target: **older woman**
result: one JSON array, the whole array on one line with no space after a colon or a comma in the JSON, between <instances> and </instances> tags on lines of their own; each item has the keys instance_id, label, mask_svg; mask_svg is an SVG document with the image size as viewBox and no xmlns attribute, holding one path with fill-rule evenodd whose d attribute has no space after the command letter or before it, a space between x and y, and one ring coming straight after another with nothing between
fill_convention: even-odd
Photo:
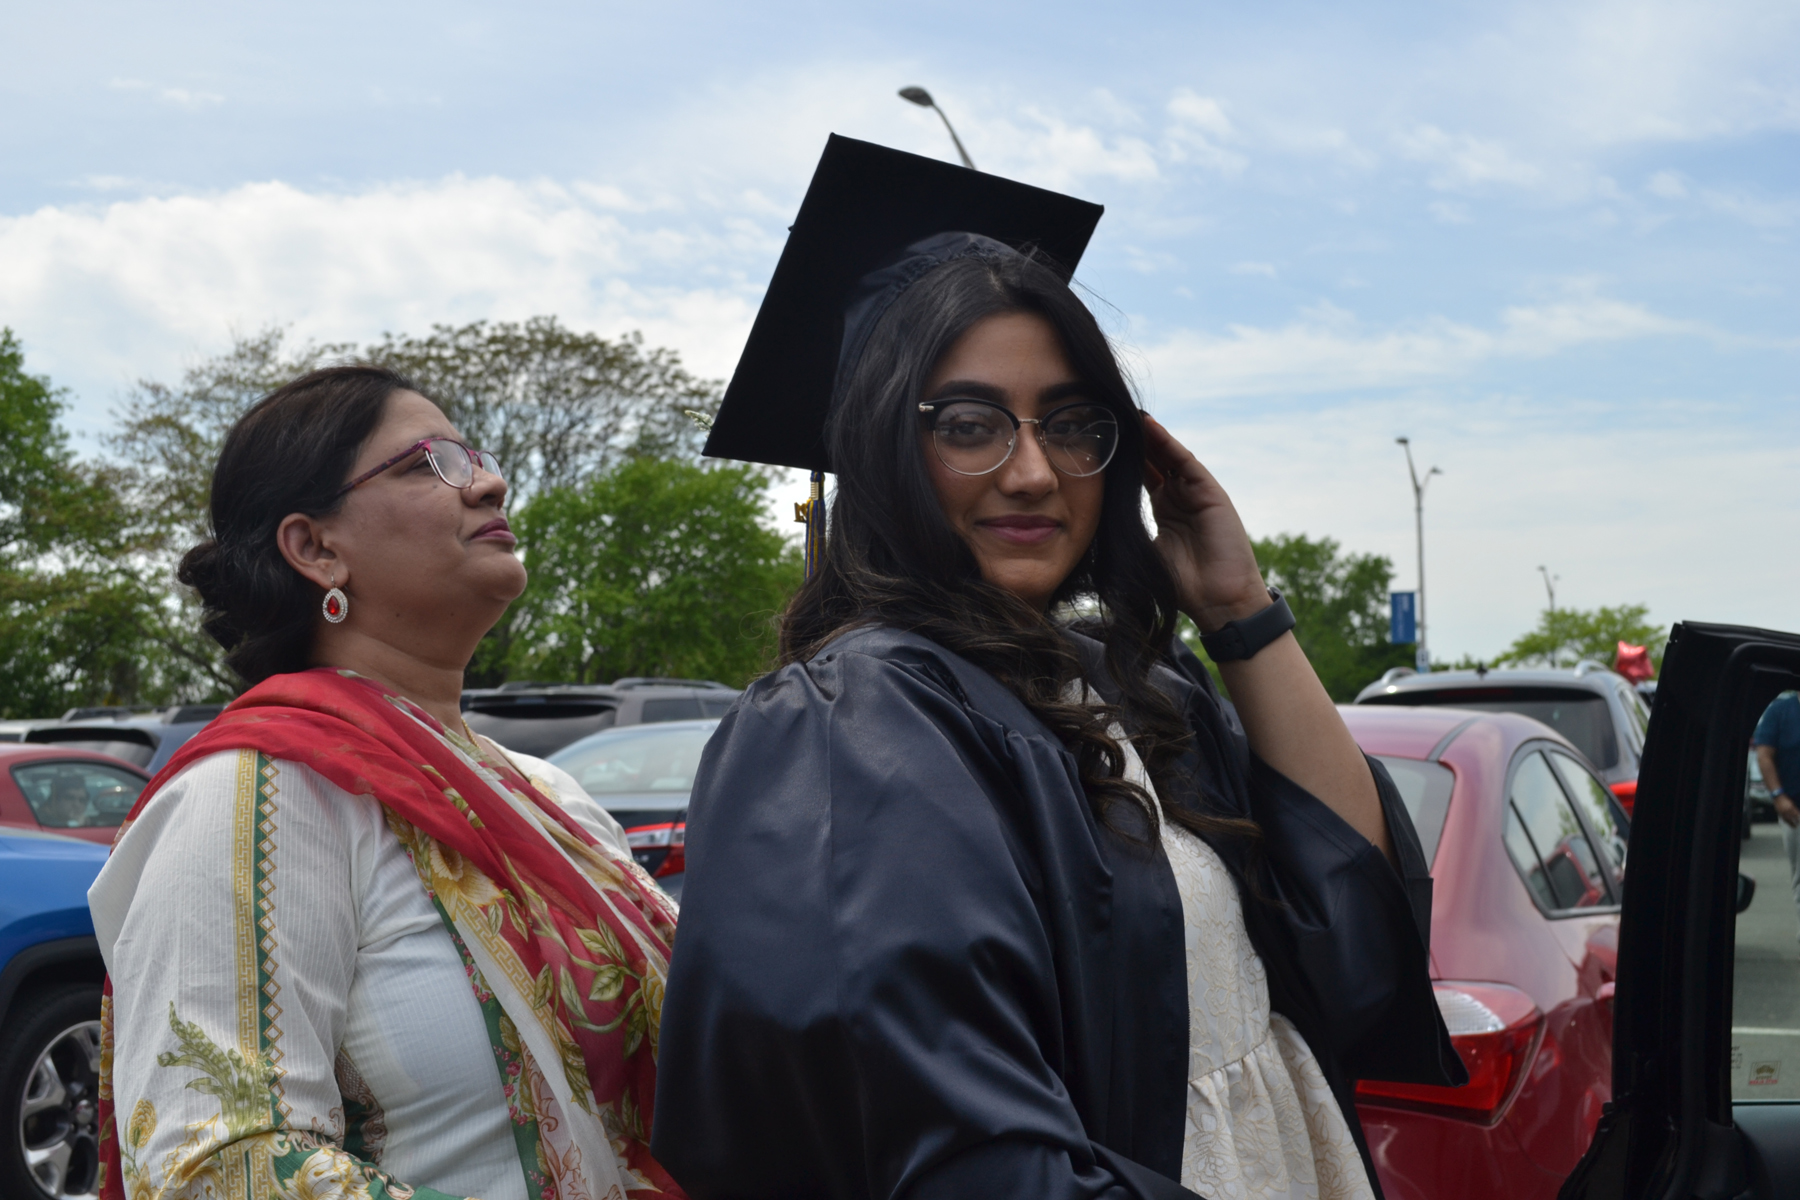
<instances>
[{"instance_id":1,"label":"older woman","mask_svg":"<svg viewBox=\"0 0 1800 1200\"><path fill-rule=\"evenodd\" d=\"M593 1198L679 1191L648 1153L662 988L675 917L673 906L633 863L617 827L564 772L471 735L458 712L463 671L477 644L526 584L502 508L507 490L494 457L465 444L441 410L402 376L353 365L308 373L256 404L228 434L213 480L212 537L185 556L180 575L204 601L206 626L251 688L177 755L139 799L89 897L111 980L104 1192L107 1196Z\"/></svg>"},{"instance_id":2,"label":"older woman","mask_svg":"<svg viewBox=\"0 0 1800 1200\"><path fill-rule=\"evenodd\" d=\"M1041 247L1073 263L1099 215L1093 206L928 160L834 138L819 166L707 450L837 473L824 561L783 616L783 667L750 688L709 744L689 808L684 920L665 1017L656 1154L693 1196L732 1197L1355 1200L1379 1193L1351 1102L1356 1077L1463 1082L1427 978L1429 876L1403 803L1381 767L1362 756L1294 638L1286 608L1265 586L1243 526L1215 476L1134 403L1105 337ZM1235 703L1235 715L1173 633L1182 612L1203 630ZM1146 486L1158 526L1153 540L1141 513Z\"/></svg>"}]
</instances>

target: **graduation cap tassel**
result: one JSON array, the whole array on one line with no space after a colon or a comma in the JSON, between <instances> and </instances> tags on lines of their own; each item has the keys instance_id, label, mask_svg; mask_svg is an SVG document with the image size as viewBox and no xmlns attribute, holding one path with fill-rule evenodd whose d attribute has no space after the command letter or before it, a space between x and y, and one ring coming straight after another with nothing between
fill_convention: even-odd
<instances>
[{"instance_id":1,"label":"graduation cap tassel","mask_svg":"<svg viewBox=\"0 0 1800 1200\"><path fill-rule=\"evenodd\" d=\"M810 492L808 501L795 504L795 521L806 526L804 538L804 577L810 579L817 571L824 549L825 527L825 507L823 501L823 488L824 472L815 469L810 475Z\"/></svg>"}]
</instances>

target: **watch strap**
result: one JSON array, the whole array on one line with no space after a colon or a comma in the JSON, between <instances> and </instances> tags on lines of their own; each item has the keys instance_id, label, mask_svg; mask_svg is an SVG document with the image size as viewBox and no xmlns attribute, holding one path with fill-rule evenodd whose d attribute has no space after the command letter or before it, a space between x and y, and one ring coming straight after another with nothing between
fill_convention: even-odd
<instances>
[{"instance_id":1,"label":"watch strap","mask_svg":"<svg viewBox=\"0 0 1800 1200\"><path fill-rule=\"evenodd\" d=\"M1217 663L1247 660L1295 626L1295 619L1287 603L1278 590L1268 588L1271 604L1251 616L1226 623L1213 633L1201 635L1201 642L1208 655Z\"/></svg>"}]
</instances>

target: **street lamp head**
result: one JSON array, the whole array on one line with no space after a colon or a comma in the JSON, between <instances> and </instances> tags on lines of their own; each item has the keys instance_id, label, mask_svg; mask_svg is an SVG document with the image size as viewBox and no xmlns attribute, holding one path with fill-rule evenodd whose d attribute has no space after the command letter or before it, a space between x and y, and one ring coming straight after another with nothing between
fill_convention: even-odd
<instances>
[{"instance_id":1,"label":"street lamp head","mask_svg":"<svg viewBox=\"0 0 1800 1200\"><path fill-rule=\"evenodd\" d=\"M1434 466L1428 470L1428 476L1435 475L1442 475L1443 473L1438 467Z\"/></svg>"},{"instance_id":2,"label":"street lamp head","mask_svg":"<svg viewBox=\"0 0 1800 1200\"><path fill-rule=\"evenodd\" d=\"M1410 441L1409 437L1397 437L1395 440L1397 444L1405 445L1409 445Z\"/></svg>"},{"instance_id":3,"label":"street lamp head","mask_svg":"<svg viewBox=\"0 0 1800 1200\"><path fill-rule=\"evenodd\" d=\"M934 107L933 98L927 90L921 87L909 86L899 90L898 95L902 98L916 105L923 107Z\"/></svg>"}]
</instances>

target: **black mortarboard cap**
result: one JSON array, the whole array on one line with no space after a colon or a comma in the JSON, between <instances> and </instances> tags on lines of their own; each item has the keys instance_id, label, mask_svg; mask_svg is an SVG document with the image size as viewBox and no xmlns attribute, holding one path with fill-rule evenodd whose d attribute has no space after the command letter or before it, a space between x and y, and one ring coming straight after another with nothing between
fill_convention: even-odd
<instances>
[{"instance_id":1,"label":"black mortarboard cap","mask_svg":"<svg viewBox=\"0 0 1800 1200\"><path fill-rule=\"evenodd\" d=\"M842 364L852 365L873 326L905 287L931 267L960 255L1034 246L1061 272L1073 273L1104 210L1100 205L940 161L832 134L812 179L704 448L705 455L813 470L829 470L822 436Z\"/></svg>"}]
</instances>

